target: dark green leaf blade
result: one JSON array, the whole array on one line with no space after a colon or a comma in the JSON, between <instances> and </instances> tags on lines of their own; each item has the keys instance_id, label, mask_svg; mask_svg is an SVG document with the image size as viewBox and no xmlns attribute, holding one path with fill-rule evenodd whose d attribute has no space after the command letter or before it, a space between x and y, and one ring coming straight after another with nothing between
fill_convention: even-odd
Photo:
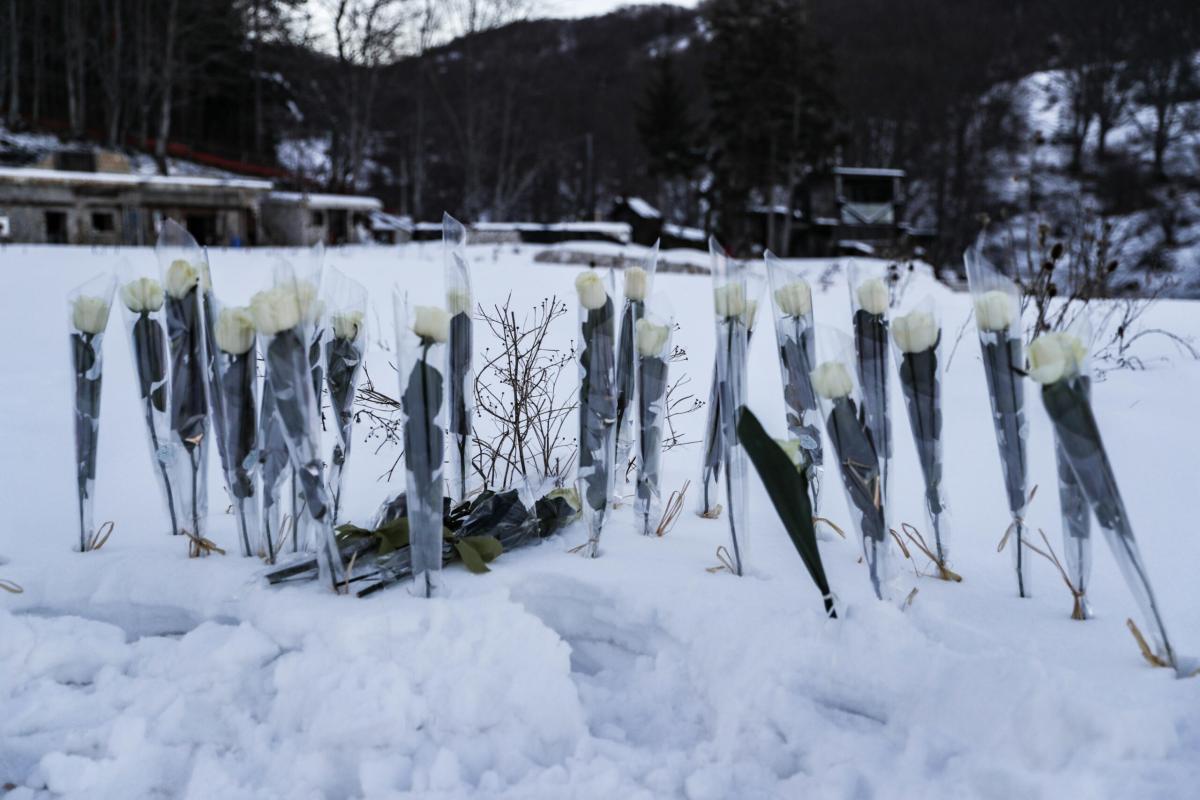
<instances>
[{"instance_id":1,"label":"dark green leaf blade","mask_svg":"<svg viewBox=\"0 0 1200 800\"><path fill-rule=\"evenodd\" d=\"M826 610L830 617L836 617L830 589L818 549L806 478L777 443L767 434L753 413L743 407L739 415L738 430L739 438L761 479L789 536L823 598Z\"/></svg>"}]
</instances>

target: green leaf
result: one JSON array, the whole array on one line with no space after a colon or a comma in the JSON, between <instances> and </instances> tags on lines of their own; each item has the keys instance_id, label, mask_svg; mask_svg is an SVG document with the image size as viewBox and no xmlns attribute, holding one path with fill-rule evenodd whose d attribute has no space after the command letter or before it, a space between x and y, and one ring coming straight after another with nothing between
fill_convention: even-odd
<instances>
[{"instance_id":1,"label":"green leaf","mask_svg":"<svg viewBox=\"0 0 1200 800\"><path fill-rule=\"evenodd\" d=\"M481 555L473 546L473 545L462 539L454 539L453 544L460 558L468 570L475 574L482 574L490 571Z\"/></svg>"},{"instance_id":2,"label":"green leaf","mask_svg":"<svg viewBox=\"0 0 1200 800\"><path fill-rule=\"evenodd\" d=\"M373 533L380 538L379 556L384 556L409 544L409 525L407 517L400 517L382 526Z\"/></svg>"},{"instance_id":3,"label":"green leaf","mask_svg":"<svg viewBox=\"0 0 1200 800\"><path fill-rule=\"evenodd\" d=\"M752 412L743 407L740 411L737 431L739 438L761 479L789 536L823 598L826 611L830 617L836 617L830 590L818 549L806 478L780 446L768 435Z\"/></svg>"},{"instance_id":4,"label":"green leaf","mask_svg":"<svg viewBox=\"0 0 1200 800\"><path fill-rule=\"evenodd\" d=\"M503 553L503 546L499 539L494 536L486 535L478 535L474 536L464 537L462 541L472 546L485 562L490 562Z\"/></svg>"}]
</instances>

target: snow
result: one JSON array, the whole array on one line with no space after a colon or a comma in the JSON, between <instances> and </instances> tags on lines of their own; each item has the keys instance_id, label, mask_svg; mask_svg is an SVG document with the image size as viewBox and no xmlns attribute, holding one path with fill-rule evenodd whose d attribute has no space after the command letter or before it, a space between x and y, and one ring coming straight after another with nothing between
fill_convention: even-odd
<instances>
[{"instance_id":1,"label":"snow","mask_svg":"<svg viewBox=\"0 0 1200 800\"><path fill-rule=\"evenodd\" d=\"M37 168L22 168L0 167L0 180L16 182L41 183L89 184L123 186L149 186L185 189L210 188L232 188L269 191L273 184L269 181L244 178L223 178L199 176L169 176L128 173L87 172Z\"/></svg>"},{"instance_id":2,"label":"snow","mask_svg":"<svg viewBox=\"0 0 1200 800\"><path fill-rule=\"evenodd\" d=\"M366 196L273 191L265 198L264 202L284 204L303 205L309 208L330 209L341 209L371 211L382 210L383 204L378 198Z\"/></svg>"},{"instance_id":3,"label":"snow","mask_svg":"<svg viewBox=\"0 0 1200 800\"><path fill-rule=\"evenodd\" d=\"M657 219L661 217L660 212L644 199L640 197L629 197L625 199L632 212L638 216L645 219Z\"/></svg>"},{"instance_id":4,"label":"snow","mask_svg":"<svg viewBox=\"0 0 1200 800\"><path fill-rule=\"evenodd\" d=\"M0 400L0 450L10 456L0 480L0 577L21 583L25 593L0 597L0 780L17 786L5 798L184 797L510 798L1059 797L1178 797L1191 795L1200 776L1200 683L1146 667L1123 623L1137 611L1105 547L1097 541L1092 592L1097 620L1069 621L1070 595L1048 563L1034 565L1034 598L1017 600L1009 555L994 551L1008 518L975 338L969 332L956 351L946 380L946 480L955 515L952 564L966 579L956 586L904 573L919 592L906 610L874 601L854 543L835 538L820 543L827 571L845 614L831 622L757 481L753 481L748 577L708 573L727 527L686 512L666 538L636 536L628 507L614 515L596 561L568 553L586 537L578 526L538 547L504 554L484 576L448 569L449 597L425 602L395 588L363 601L329 595L313 584L268 590L258 563L231 555L189 561L184 544L165 533L134 394L128 344L115 317L106 339L96 518L116 521L116 532L101 552L73 554L75 504L63 298L68 290L123 258L150 265L151 250L0 246L10 312L0 317L0 355L7 379ZM1141 339L1151 371L1110 371L1094 390L1100 423L1174 641L1183 654L1200 654L1200 615L1195 576L1200 546L1192 525L1200 363L1180 359L1165 338ZM374 306L370 373L390 391L391 287L419 288L441 272L440 242L330 250L326 263L366 283ZM554 293L570 299L577 267L533 262L544 246L469 247L476 293L483 303L511 294L518 310ZM708 278L667 272L655 280L675 308L692 391L706 395L713 350ZM1049 424L1030 392L1030 483L1043 486L1028 516L1057 545L1059 528ZM242 302L267 281L278 250L210 250L214 286L228 302ZM396 454L360 441L347 471L349 515L363 522L392 487L377 479ZM765 328L752 347L750 405L776 436L783 432L781 390L770 330ZM898 413L896 518L922 526L919 478L906 417ZM905 305L933 296L952 335L967 318L969 302L918 271L904 294ZM811 261L817 320L845 328L848 314L845 280L820 281L830 264ZM1189 335L1200 333L1194 304L1169 300L1152 308L1143 324ZM697 477L697 446L665 454L666 490ZM213 488L210 536L233 551L235 529L220 488ZM849 528L836 477L826 472L826 514ZM566 348L575 334L573 313L554 328L554 345ZM695 413L682 422L694 439L704 421ZM209 485L222 486L213 455Z\"/></svg>"}]
</instances>

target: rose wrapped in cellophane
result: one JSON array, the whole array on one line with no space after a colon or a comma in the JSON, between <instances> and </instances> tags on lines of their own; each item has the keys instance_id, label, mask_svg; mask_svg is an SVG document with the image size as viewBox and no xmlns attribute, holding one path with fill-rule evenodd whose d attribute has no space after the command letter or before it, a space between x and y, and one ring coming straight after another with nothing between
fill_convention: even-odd
<instances>
[{"instance_id":1,"label":"rose wrapped in cellophane","mask_svg":"<svg viewBox=\"0 0 1200 800\"><path fill-rule=\"evenodd\" d=\"M856 369L867 422L880 464L880 488L885 519L888 513L890 467L892 458L892 424L889 391L889 311L891 300L890 282L887 271L875 265L852 261L846 266L852 310L852 325L856 359Z\"/></svg>"},{"instance_id":2,"label":"rose wrapped in cellophane","mask_svg":"<svg viewBox=\"0 0 1200 800\"><path fill-rule=\"evenodd\" d=\"M440 592L443 555L444 453L445 443L444 378L440 368L445 362L445 347L449 337L450 315L440 306L416 306L410 309L405 296L397 289L394 296L404 443L408 518L414 595L431 597Z\"/></svg>"},{"instance_id":3,"label":"rose wrapped in cellophane","mask_svg":"<svg viewBox=\"0 0 1200 800\"><path fill-rule=\"evenodd\" d=\"M178 524L196 543L205 539L207 516L207 462L209 431L208 375L202 295L207 289L208 268L206 256L195 240L183 227L168 218L163 224L155 247L165 291L164 305L167 328L170 371L170 402L171 444L180 457L175 459L174 483L180 500ZM193 553L206 552L197 548Z\"/></svg>"},{"instance_id":4,"label":"rose wrapped in cellophane","mask_svg":"<svg viewBox=\"0 0 1200 800\"><path fill-rule=\"evenodd\" d=\"M696 514L709 518L718 517L722 509L720 502L720 484L724 455L726 448L723 438L725 429L721 423L721 395L719 389L719 369L715 355L707 409L706 423L702 447L701 488L697 499ZM757 319L756 311L766 282L761 274L749 269L746 274L746 289L748 293L743 299L746 308L754 310L747 318L746 344L748 349ZM723 247L712 237L710 243L710 257L713 263L725 257Z\"/></svg>"},{"instance_id":5,"label":"rose wrapped in cellophane","mask_svg":"<svg viewBox=\"0 0 1200 800\"><path fill-rule=\"evenodd\" d=\"M652 307L644 309L635 326L635 346L638 390L636 396L638 422L637 427L637 460L635 502L635 513L641 533L652 536L656 531L661 508L660 480L663 436L667 411L666 406L673 320L657 299Z\"/></svg>"},{"instance_id":6,"label":"rose wrapped in cellophane","mask_svg":"<svg viewBox=\"0 0 1200 800\"><path fill-rule=\"evenodd\" d=\"M79 511L79 548L81 552L91 549L96 535L94 524L94 502L99 421L103 370L103 340L116 283L113 275L100 275L79 286L68 295L68 326L74 393L75 460Z\"/></svg>"},{"instance_id":7,"label":"rose wrapped in cellophane","mask_svg":"<svg viewBox=\"0 0 1200 800\"><path fill-rule=\"evenodd\" d=\"M811 382L811 373L816 364L816 340L811 287L798 267L780 260L767 250L765 255L774 313L776 338L781 372L788 438L798 445L814 514L820 514L820 492L823 467L822 439L819 407Z\"/></svg>"},{"instance_id":8,"label":"rose wrapped in cellophane","mask_svg":"<svg viewBox=\"0 0 1200 800\"><path fill-rule=\"evenodd\" d=\"M615 371L617 385L615 483L623 487L628 469L630 453L635 441L634 417L638 414L638 378L636 336L637 322L644 317L646 301L652 290L658 255L659 245L657 240L640 266L627 267L623 271L624 300L619 331Z\"/></svg>"},{"instance_id":9,"label":"rose wrapped in cellophane","mask_svg":"<svg viewBox=\"0 0 1200 800\"><path fill-rule=\"evenodd\" d=\"M950 533L949 513L943 480L942 437L943 424L942 403L943 362L941 356L942 329L932 299L927 298L906 314L897 317L890 323L899 378L925 488L924 494L926 515L930 528L930 538L922 537L939 571L938 577L948 580L958 579L948 568Z\"/></svg>"},{"instance_id":10,"label":"rose wrapped in cellophane","mask_svg":"<svg viewBox=\"0 0 1200 800\"><path fill-rule=\"evenodd\" d=\"M180 533L178 488L172 476L176 459L183 457L174 444L171 431L170 402L170 376L167 353L167 331L164 306L166 293L158 279L139 273L127 260L121 266L121 286L119 292L129 342L140 406L146 426L151 458L158 485L166 506L170 532L175 536Z\"/></svg>"},{"instance_id":11,"label":"rose wrapped in cellophane","mask_svg":"<svg viewBox=\"0 0 1200 800\"><path fill-rule=\"evenodd\" d=\"M472 416L474 412L473 331L472 309L474 305L469 266L466 257L466 233L464 225L447 214L443 216L443 244L446 308L450 316L449 339L447 343L447 372L448 384L447 399L449 410L447 426L450 453L447 483L448 494L454 504L462 503L467 495L468 474L471 463Z\"/></svg>"},{"instance_id":12,"label":"rose wrapped in cellophane","mask_svg":"<svg viewBox=\"0 0 1200 800\"><path fill-rule=\"evenodd\" d=\"M726 500L730 539L726 566L736 575L744 575L747 553L747 459L737 431L740 410L746 401L747 359L749 335L754 323L763 279L747 263L727 258L715 239L709 239L712 262L717 377L720 437L725 475Z\"/></svg>"},{"instance_id":13,"label":"rose wrapped in cellophane","mask_svg":"<svg viewBox=\"0 0 1200 800\"><path fill-rule=\"evenodd\" d=\"M588 541L583 551L588 558L599 556L599 543L613 486L617 392L615 382L615 315L613 301L602 277L596 271L588 270L578 276L575 284L578 296L580 325L579 352L579 446L577 466L578 489L588 532Z\"/></svg>"},{"instance_id":14,"label":"rose wrapped in cellophane","mask_svg":"<svg viewBox=\"0 0 1200 800\"><path fill-rule=\"evenodd\" d=\"M258 331L271 393L270 409L264 401L264 413L271 412L286 444L290 464L302 490L305 516L312 525L321 579L337 592L345 576L332 525L332 513L320 449L320 419L313 383L309 349L321 310L315 284L298 279L292 264L281 262L276 265L273 288L254 295L251 301L251 311Z\"/></svg>"},{"instance_id":15,"label":"rose wrapped in cellophane","mask_svg":"<svg viewBox=\"0 0 1200 800\"><path fill-rule=\"evenodd\" d=\"M1064 457L1070 466L1120 567L1121 572L1141 611L1153 658L1182 675L1185 670L1167 635L1161 611L1154 594L1090 401L1085 365L1087 353L1084 343L1071 332L1053 332L1037 337L1029 348L1029 374L1041 387L1042 398Z\"/></svg>"},{"instance_id":16,"label":"rose wrapped in cellophane","mask_svg":"<svg viewBox=\"0 0 1200 800\"><path fill-rule=\"evenodd\" d=\"M887 526L884 513L879 459L855 378L856 351L852 343L845 335L833 330L822 331L820 363L812 373L813 387L820 401L827 431L837 458L838 469L847 500L847 508L860 537L872 587L880 600L890 598L889 582L891 577Z\"/></svg>"},{"instance_id":17,"label":"rose wrapped in cellophane","mask_svg":"<svg viewBox=\"0 0 1200 800\"><path fill-rule=\"evenodd\" d=\"M324 275L324 243L319 241L304 253L296 267L296 276L302 282L316 287L318 300L311 310L314 321L309 337L308 356L320 432L325 430L323 405L324 379L323 344L326 332L323 294L322 290ZM308 511L309 507L304 495L304 481L293 468L289 469L291 513L290 549L294 551L309 550L314 547L320 532L321 524L314 521Z\"/></svg>"},{"instance_id":18,"label":"rose wrapped in cellophane","mask_svg":"<svg viewBox=\"0 0 1200 800\"><path fill-rule=\"evenodd\" d=\"M354 415L353 405L368 343L365 321L367 304L367 291L361 284L336 270L331 270L326 283L327 307L329 314L326 326L324 366L324 373L329 392L335 442L330 463L329 476L333 504L332 515L335 526L340 516L344 486L344 472L351 450Z\"/></svg>"},{"instance_id":19,"label":"rose wrapped in cellophane","mask_svg":"<svg viewBox=\"0 0 1200 800\"><path fill-rule=\"evenodd\" d=\"M284 499L291 496L291 491L284 491L291 474L290 459L281 421L276 413L275 392L269 368L264 368L257 447L261 479L261 503L262 533L258 555L272 565L280 551L289 549L294 552L298 549L294 540L291 548L285 548L285 537L291 536L291 516L286 511Z\"/></svg>"},{"instance_id":20,"label":"rose wrapped in cellophane","mask_svg":"<svg viewBox=\"0 0 1200 800\"><path fill-rule=\"evenodd\" d=\"M1028 543L1030 532L1023 518L1028 504L1026 447L1027 427L1024 404L1024 349L1022 340L1020 294L1016 284L984 259L978 249L970 249L964 255L979 338L983 367L989 392L994 426L1009 507L1012 520L1004 539L1012 539L1019 597L1031 596Z\"/></svg>"},{"instance_id":21,"label":"rose wrapped in cellophane","mask_svg":"<svg viewBox=\"0 0 1200 800\"><path fill-rule=\"evenodd\" d=\"M239 544L244 557L259 556L271 562L274 556L274 546L261 526L257 487L258 468L257 367L256 334L254 320L249 307L223 307L210 295L205 299L212 306L213 334L210 339L213 348L211 359L215 382L214 413L214 423L221 451L226 485L237 524Z\"/></svg>"}]
</instances>

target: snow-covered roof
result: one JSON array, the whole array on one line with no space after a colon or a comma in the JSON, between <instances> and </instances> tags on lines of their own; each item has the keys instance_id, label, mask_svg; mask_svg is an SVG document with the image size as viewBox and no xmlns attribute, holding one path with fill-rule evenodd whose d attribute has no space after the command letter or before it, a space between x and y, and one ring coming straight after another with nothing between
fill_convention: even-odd
<instances>
[{"instance_id":1,"label":"snow-covered roof","mask_svg":"<svg viewBox=\"0 0 1200 800\"><path fill-rule=\"evenodd\" d=\"M200 188L223 188L268 191L274 186L270 181L244 178L220 178L196 176L169 176L120 173L69 171L40 168L0 167L0 180L21 183L81 184L189 189Z\"/></svg>"},{"instance_id":2,"label":"snow-covered roof","mask_svg":"<svg viewBox=\"0 0 1200 800\"><path fill-rule=\"evenodd\" d=\"M411 232L414 228L413 223L410 217L393 215L380 211L375 211L370 214L371 228L378 231L398 231Z\"/></svg>"},{"instance_id":3,"label":"snow-covered roof","mask_svg":"<svg viewBox=\"0 0 1200 800\"><path fill-rule=\"evenodd\" d=\"M867 255L874 255L875 249L867 243L855 240L839 240L837 244L841 250L857 252Z\"/></svg>"},{"instance_id":4,"label":"snow-covered roof","mask_svg":"<svg viewBox=\"0 0 1200 800\"><path fill-rule=\"evenodd\" d=\"M375 211L382 210L383 204L378 198L366 196L350 195L324 194L276 191L270 193L266 199L267 203L290 204L303 205L309 208Z\"/></svg>"},{"instance_id":5,"label":"snow-covered roof","mask_svg":"<svg viewBox=\"0 0 1200 800\"><path fill-rule=\"evenodd\" d=\"M835 167L833 173L846 176L890 177L905 177L905 170L888 168L854 167Z\"/></svg>"},{"instance_id":6,"label":"snow-covered roof","mask_svg":"<svg viewBox=\"0 0 1200 800\"><path fill-rule=\"evenodd\" d=\"M629 197L624 200L632 212L638 216L647 219L656 219L661 217L660 212L649 203L640 197Z\"/></svg>"},{"instance_id":7,"label":"snow-covered roof","mask_svg":"<svg viewBox=\"0 0 1200 800\"><path fill-rule=\"evenodd\" d=\"M706 237L705 232L701 229L682 226L671 223L665 223L662 228L663 233L680 239L703 242Z\"/></svg>"}]
</instances>

